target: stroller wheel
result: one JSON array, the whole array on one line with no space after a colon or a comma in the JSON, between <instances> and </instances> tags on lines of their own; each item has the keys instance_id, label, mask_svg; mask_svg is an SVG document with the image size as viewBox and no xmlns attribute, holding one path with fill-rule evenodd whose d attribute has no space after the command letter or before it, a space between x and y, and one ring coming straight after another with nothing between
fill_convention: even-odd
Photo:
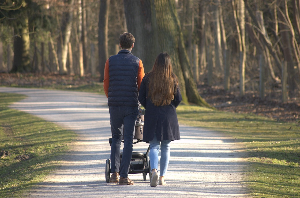
<instances>
[{"instance_id":1,"label":"stroller wheel","mask_svg":"<svg viewBox=\"0 0 300 198\"><path fill-rule=\"evenodd\" d=\"M147 178L147 173L143 172L143 178L145 182L147 180L146 176Z\"/></svg>"},{"instance_id":2,"label":"stroller wheel","mask_svg":"<svg viewBox=\"0 0 300 198\"><path fill-rule=\"evenodd\" d=\"M106 183L109 183L110 177L110 159L107 159L106 162L105 171L105 175Z\"/></svg>"}]
</instances>

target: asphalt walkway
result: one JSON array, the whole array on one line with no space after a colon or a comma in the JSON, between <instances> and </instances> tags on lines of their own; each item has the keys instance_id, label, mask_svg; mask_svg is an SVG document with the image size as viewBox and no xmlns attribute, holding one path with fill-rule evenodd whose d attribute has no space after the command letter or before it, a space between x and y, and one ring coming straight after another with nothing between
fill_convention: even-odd
<instances>
[{"instance_id":1,"label":"asphalt walkway","mask_svg":"<svg viewBox=\"0 0 300 198\"><path fill-rule=\"evenodd\" d=\"M27 95L26 99L11 105L12 108L29 113L55 123L67 129L75 131L78 135L77 140L73 143L69 152L60 162L61 166L46 178L44 182L36 185L26 197L51 197L55 198L66 197L82 197L86 198L93 197L205 197L209 198L220 197L249 197L243 181L244 168L247 164L234 140L220 133L203 129L180 125L181 136L182 140L171 142L171 155L169 167L166 179L167 185L154 188L149 186L149 176L145 182L142 174L130 174L129 176L136 184L132 186L122 186L105 183L105 162L110 156L110 146L108 140L111 136L110 131L109 115L106 97L98 94L37 89L11 88L0 87L0 92L6 92ZM134 151L145 153L148 147L147 143L139 143L134 145Z\"/></svg>"}]
</instances>

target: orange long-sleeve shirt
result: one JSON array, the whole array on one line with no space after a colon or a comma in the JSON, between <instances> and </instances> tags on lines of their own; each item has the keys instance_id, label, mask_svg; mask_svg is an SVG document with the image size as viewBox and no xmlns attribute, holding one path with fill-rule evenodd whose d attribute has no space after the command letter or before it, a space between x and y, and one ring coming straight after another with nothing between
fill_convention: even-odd
<instances>
[{"instance_id":1,"label":"orange long-sleeve shirt","mask_svg":"<svg viewBox=\"0 0 300 198\"><path fill-rule=\"evenodd\" d=\"M104 79L103 83L104 81L103 87L104 85L104 91L107 97L108 97L109 80L109 59L108 59L105 64L104 75ZM144 69L142 61L140 59L139 64L137 80L138 90L140 89L140 86L143 78L145 74L144 71Z\"/></svg>"}]
</instances>

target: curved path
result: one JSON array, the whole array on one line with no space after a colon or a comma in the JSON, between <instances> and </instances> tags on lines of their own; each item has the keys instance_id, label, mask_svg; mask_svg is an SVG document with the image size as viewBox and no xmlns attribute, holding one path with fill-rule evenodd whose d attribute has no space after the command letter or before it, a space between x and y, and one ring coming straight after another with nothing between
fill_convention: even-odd
<instances>
[{"instance_id":1,"label":"curved path","mask_svg":"<svg viewBox=\"0 0 300 198\"><path fill-rule=\"evenodd\" d=\"M149 186L149 180L143 181L143 174L130 174L129 176L136 184L132 186L122 186L105 183L105 160L109 158L110 152L110 147L108 141L110 134L110 128L108 108L106 104L107 100L105 96L90 93L58 91L37 89L11 88L0 87L0 92L7 92L27 95L29 97L19 102L15 103L10 107L35 115L44 119L55 123L65 128L75 131L78 135L77 141L73 143L69 152L60 162L61 166L46 178L45 181L35 186L26 196L31 197L125 197L203 197L211 198L216 197L248 197L247 190L242 180L243 174L243 170L247 164L243 157L243 152L239 151L233 140L217 132L180 125L181 136L182 140L171 142L171 155L168 173L166 177L167 185L154 188ZM134 151L145 152L148 146L146 143L139 143L134 145Z\"/></svg>"}]
</instances>

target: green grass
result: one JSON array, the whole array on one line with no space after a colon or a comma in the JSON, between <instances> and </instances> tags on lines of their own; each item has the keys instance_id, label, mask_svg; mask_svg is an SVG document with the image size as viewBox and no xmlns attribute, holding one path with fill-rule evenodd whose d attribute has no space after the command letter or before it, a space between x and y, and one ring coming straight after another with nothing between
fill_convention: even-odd
<instances>
[{"instance_id":1,"label":"green grass","mask_svg":"<svg viewBox=\"0 0 300 198\"><path fill-rule=\"evenodd\" d=\"M76 136L73 132L62 129L49 122L43 120L29 114L8 108L9 104L20 100L24 98L24 96L14 94L0 93L0 154L0 197L20 197L23 191L29 189L34 184L42 181L45 176L58 165L55 160L60 156L68 149L68 145Z\"/></svg>"},{"instance_id":2,"label":"green grass","mask_svg":"<svg viewBox=\"0 0 300 198\"><path fill-rule=\"evenodd\" d=\"M184 105L180 105L177 110L179 120L182 124L214 130L225 133L231 136L244 147L244 151L248 153L247 158L249 165L244 179L253 197L300 197L300 127L299 123L288 123L278 122L267 118L254 115L244 114L237 114L212 110L196 106Z\"/></svg>"}]
</instances>

